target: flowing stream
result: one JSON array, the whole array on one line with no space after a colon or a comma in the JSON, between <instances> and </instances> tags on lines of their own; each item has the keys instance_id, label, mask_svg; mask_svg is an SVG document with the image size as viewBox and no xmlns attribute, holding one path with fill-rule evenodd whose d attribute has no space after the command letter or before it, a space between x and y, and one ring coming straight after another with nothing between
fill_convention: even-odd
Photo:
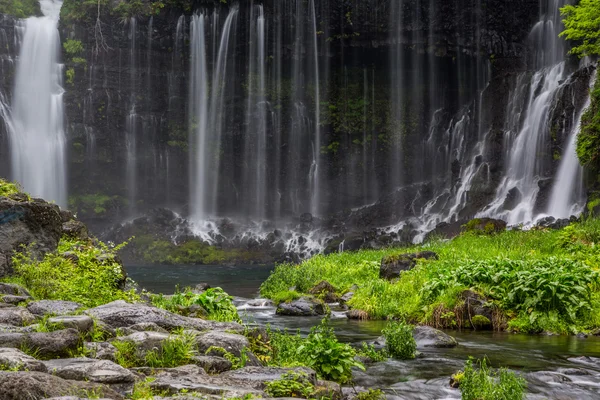
<instances>
[{"instance_id":1,"label":"flowing stream","mask_svg":"<svg viewBox=\"0 0 600 400\"><path fill-rule=\"evenodd\" d=\"M460 399L460 392L449 387L448 383L451 375L461 369L470 356L477 358L487 357L493 367L503 366L516 371L527 380L529 400L591 400L600 398L600 337L581 338L573 336L555 336L463 331L448 331L460 342L458 347L450 349L419 348L421 355L415 360L405 361L393 360L367 365L366 371L354 371L355 385L370 388L379 388L385 391L389 399L423 400L444 399ZM171 293L177 285L185 286L205 282L215 286L220 286L234 296L240 314L245 321L263 326L269 324L274 328L297 330L304 334L320 322L320 317L284 317L275 315L275 309L268 301L257 299L259 284L268 277L272 267L243 266L219 267L177 266L127 267L128 274L143 287L151 291ZM385 321L362 321L348 320L344 313L334 311L330 321L341 341L355 344L376 339L385 325Z\"/></svg>"}]
</instances>

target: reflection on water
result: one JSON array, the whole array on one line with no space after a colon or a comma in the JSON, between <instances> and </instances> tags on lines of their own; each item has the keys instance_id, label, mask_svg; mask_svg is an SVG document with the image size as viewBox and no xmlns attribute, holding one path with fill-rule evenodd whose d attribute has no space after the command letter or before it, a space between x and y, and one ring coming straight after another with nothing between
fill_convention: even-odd
<instances>
[{"instance_id":1,"label":"reflection on water","mask_svg":"<svg viewBox=\"0 0 600 400\"><path fill-rule=\"evenodd\" d=\"M354 371L355 385L385 389L388 399L404 400L460 399L460 392L449 387L448 382L451 375L463 367L465 361L471 356L477 358L487 357L493 367L503 366L514 369L524 376L528 383L528 400L550 399L559 400L600 400L600 337L582 338L567 336L523 335L503 333L460 331L447 332L457 338L459 346L452 349L420 348L421 356L414 360L406 361L391 360L369 365L365 371ZM197 267L183 266L158 267L128 267L127 272L143 287L154 292L171 293L176 285L183 287L205 282L215 286L220 286L234 296L241 316L246 322L261 325L269 324L274 328L287 329L307 334L311 327L320 323L320 318L276 316L274 307L267 302L247 300L257 298L259 286L268 276L273 267L245 266L228 267L216 266ZM362 321L348 320L343 313L334 312L331 317L331 323L340 339L346 342L356 343L376 339L385 325L385 321Z\"/></svg>"}]
</instances>

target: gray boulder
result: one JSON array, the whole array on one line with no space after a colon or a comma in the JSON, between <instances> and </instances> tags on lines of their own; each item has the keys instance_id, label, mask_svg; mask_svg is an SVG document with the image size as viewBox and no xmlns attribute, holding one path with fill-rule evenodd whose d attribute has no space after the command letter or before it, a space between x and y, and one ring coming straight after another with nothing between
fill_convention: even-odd
<instances>
[{"instance_id":1,"label":"gray boulder","mask_svg":"<svg viewBox=\"0 0 600 400\"><path fill-rule=\"evenodd\" d=\"M248 339L244 335L233 334L220 331L209 331L196 337L196 341L199 351L203 354L211 347L220 347L238 357L241 355L241 350L250 346Z\"/></svg>"},{"instance_id":2,"label":"gray boulder","mask_svg":"<svg viewBox=\"0 0 600 400\"><path fill-rule=\"evenodd\" d=\"M16 284L6 283L0 283L0 295L7 295L22 296L31 297L30 293L26 289L21 286Z\"/></svg>"},{"instance_id":3,"label":"gray boulder","mask_svg":"<svg viewBox=\"0 0 600 400\"><path fill-rule=\"evenodd\" d=\"M0 299L1 302L12 305L17 305L24 302L25 302L32 298L28 296L10 295L2 295Z\"/></svg>"},{"instance_id":4,"label":"gray boulder","mask_svg":"<svg viewBox=\"0 0 600 400\"><path fill-rule=\"evenodd\" d=\"M50 315L63 315L70 314L84 307L80 304L75 302L70 301L56 300L40 300L32 302L27 305L27 309L33 314L39 316Z\"/></svg>"},{"instance_id":5,"label":"gray boulder","mask_svg":"<svg viewBox=\"0 0 600 400\"><path fill-rule=\"evenodd\" d=\"M64 328L72 328L77 330L81 332L89 332L93 330L94 325L93 320L89 316L81 315L75 316L61 316L49 318L48 321L49 324L55 324Z\"/></svg>"},{"instance_id":6,"label":"gray boulder","mask_svg":"<svg viewBox=\"0 0 600 400\"><path fill-rule=\"evenodd\" d=\"M228 360L222 357L210 356L195 356L191 359L196 365L202 367L207 373L212 374L219 374L223 372L228 371L232 368L232 363Z\"/></svg>"},{"instance_id":7,"label":"gray boulder","mask_svg":"<svg viewBox=\"0 0 600 400\"><path fill-rule=\"evenodd\" d=\"M447 348L456 347L458 343L455 338L441 331L428 326L416 326L413 332L413 336L415 339L418 348L430 347L439 348Z\"/></svg>"},{"instance_id":8,"label":"gray boulder","mask_svg":"<svg viewBox=\"0 0 600 400\"><path fill-rule=\"evenodd\" d=\"M56 250L62 231L62 221L59 207L40 199L33 199L29 201L26 197L15 196L15 200L5 197L0 197L0 218L3 222L0 231L0 277L5 276L11 272L11 259L13 252L22 250L23 246L27 246L29 252L34 258L39 259L45 254Z\"/></svg>"},{"instance_id":9,"label":"gray boulder","mask_svg":"<svg viewBox=\"0 0 600 400\"><path fill-rule=\"evenodd\" d=\"M0 348L0 365L10 369L16 368L19 370L32 371L47 372L47 369L44 363L30 356L15 348Z\"/></svg>"},{"instance_id":10,"label":"gray boulder","mask_svg":"<svg viewBox=\"0 0 600 400\"><path fill-rule=\"evenodd\" d=\"M383 257L381 263L379 276L380 278L390 280L398 278L402 272L410 270L416 266L417 260L422 259L431 260L431 259L435 260L440 259L436 253L429 251L423 251L425 252L391 255Z\"/></svg>"},{"instance_id":11,"label":"gray boulder","mask_svg":"<svg viewBox=\"0 0 600 400\"><path fill-rule=\"evenodd\" d=\"M127 327L141 323L153 323L169 331L182 327L188 329L204 330L217 329L241 331L243 330L242 326L236 323L226 323L210 321L181 316L161 309L144 304L132 304L119 300L111 303L87 310L86 313L91 316L103 321L115 328L120 327Z\"/></svg>"},{"instance_id":12,"label":"gray boulder","mask_svg":"<svg viewBox=\"0 0 600 400\"><path fill-rule=\"evenodd\" d=\"M78 395L87 398L86 393L94 392L101 392L103 396L115 400L122 400L123 396L106 386L96 383L72 381L66 380L56 376L45 373L32 371L28 372L10 372L0 371L0 400L9 400L42 399L54 397Z\"/></svg>"},{"instance_id":13,"label":"gray boulder","mask_svg":"<svg viewBox=\"0 0 600 400\"><path fill-rule=\"evenodd\" d=\"M326 310L324 305L322 302L312 298L307 297L303 297L299 299L289 302L280 303L277 308L276 313L277 315L296 316L311 316L326 315Z\"/></svg>"},{"instance_id":14,"label":"gray boulder","mask_svg":"<svg viewBox=\"0 0 600 400\"><path fill-rule=\"evenodd\" d=\"M143 332L144 331L151 331L163 333L167 333L169 332L165 329L159 326L155 323L153 322L149 322L151 323L141 323L130 326L127 328L133 331Z\"/></svg>"},{"instance_id":15,"label":"gray boulder","mask_svg":"<svg viewBox=\"0 0 600 400\"><path fill-rule=\"evenodd\" d=\"M139 351L143 353L155 349L160 349L163 342L171 337L171 335L167 333L164 333L148 331L146 332L136 332L132 334L125 336L119 337L116 341L126 341L131 342L135 344Z\"/></svg>"},{"instance_id":16,"label":"gray boulder","mask_svg":"<svg viewBox=\"0 0 600 400\"><path fill-rule=\"evenodd\" d=\"M21 326L29 325L35 322L35 316L29 312L26 308L22 307L9 307L5 308L0 308L0 324L4 324L17 326Z\"/></svg>"},{"instance_id":17,"label":"gray boulder","mask_svg":"<svg viewBox=\"0 0 600 400\"><path fill-rule=\"evenodd\" d=\"M84 342L84 347L87 353L90 358L108 360L115 361L115 357L117 350L111 343L105 342Z\"/></svg>"},{"instance_id":18,"label":"gray boulder","mask_svg":"<svg viewBox=\"0 0 600 400\"><path fill-rule=\"evenodd\" d=\"M68 356L70 352L76 350L81 342L81 339L78 331L74 329L67 329L51 332L17 333L0 333L0 347L17 348L27 347L38 352L42 358L55 358Z\"/></svg>"},{"instance_id":19,"label":"gray boulder","mask_svg":"<svg viewBox=\"0 0 600 400\"><path fill-rule=\"evenodd\" d=\"M99 383L110 384L131 383L135 382L136 377L132 372L109 360L99 360L87 358L72 358L68 359L56 359L44 362L47 368L52 374L68 380L87 381Z\"/></svg>"},{"instance_id":20,"label":"gray boulder","mask_svg":"<svg viewBox=\"0 0 600 400\"><path fill-rule=\"evenodd\" d=\"M73 219L62 224L62 230L63 234L71 238L79 240L87 240L89 237L88 230L86 225L80 221Z\"/></svg>"}]
</instances>

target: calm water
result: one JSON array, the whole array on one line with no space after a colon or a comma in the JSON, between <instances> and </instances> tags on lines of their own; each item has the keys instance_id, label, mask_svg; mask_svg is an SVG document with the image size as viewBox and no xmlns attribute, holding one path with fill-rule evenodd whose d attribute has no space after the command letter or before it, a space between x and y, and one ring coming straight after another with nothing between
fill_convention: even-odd
<instances>
[{"instance_id":1,"label":"calm water","mask_svg":"<svg viewBox=\"0 0 600 400\"><path fill-rule=\"evenodd\" d=\"M248 298L257 297L260 284L267 279L274 267L270 266L259 266L254 265L250 266L126 266L128 275L143 288L156 293L172 294L177 286L183 288L201 283L207 283L214 287L221 287L231 295Z\"/></svg>"},{"instance_id":2,"label":"calm water","mask_svg":"<svg viewBox=\"0 0 600 400\"><path fill-rule=\"evenodd\" d=\"M591 337L586 339L569 336L522 335L503 333L449 331L460 342L458 347L451 349L419 349L422 355L415 360L405 361L392 360L367 366L366 372L356 371L354 377L355 385L385 389L389 399L425 400L440 399L460 399L460 391L449 388L448 381L451 375L463 367L465 361L471 356L477 358L487 357L491 365L511 368L524 376L528 384L528 400L550 399L559 400L600 400L600 337ZM247 322L308 333L311 327L319 323L320 318L281 317L275 315L275 307L266 303L256 301L259 286L269 275L273 267L247 266L226 267L220 266L162 266L152 267L127 267L130 276L143 287L154 292L172 293L176 285L183 287L205 282L215 286L220 286L234 296L243 319ZM385 325L384 321L350 321L341 313L333 312L331 322L341 340L352 343L376 339Z\"/></svg>"}]
</instances>

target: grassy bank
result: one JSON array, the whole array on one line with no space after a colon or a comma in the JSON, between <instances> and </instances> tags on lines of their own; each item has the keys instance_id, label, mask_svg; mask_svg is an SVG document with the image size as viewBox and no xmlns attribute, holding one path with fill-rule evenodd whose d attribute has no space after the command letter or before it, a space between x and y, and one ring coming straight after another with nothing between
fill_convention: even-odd
<instances>
[{"instance_id":1,"label":"grassy bank","mask_svg":"<svg viewBox=\"0 0 600 400\"><path fill-rule=\"evenodd\" d=\"M573 333L589 331L600 327L600 280L598 272L600 257L597 245L600 239L600 220L593 219L558 230L507 231L489 236L475 233L466 233L451 241L434 240L423 245L407 248L335 254L315 257L298 265L280 264L261 288L261 294L268 298L285 299L291 288L300 293L306 293L321 280L328 280L340 294L353 290L354 295L348 304L374 319L403 318L415 323L426 323L440 327L464 326L456 310L462 306L461 294L469 288L485 296L498 319L493 326L529 333L548 331L559 333ZM435 251L439 256L439 260L420 260L415 268L402 274L398 280L390 281L379 278L379 268L383 256L415 252L424 250Z\"/></svg>"}]
</instances>

